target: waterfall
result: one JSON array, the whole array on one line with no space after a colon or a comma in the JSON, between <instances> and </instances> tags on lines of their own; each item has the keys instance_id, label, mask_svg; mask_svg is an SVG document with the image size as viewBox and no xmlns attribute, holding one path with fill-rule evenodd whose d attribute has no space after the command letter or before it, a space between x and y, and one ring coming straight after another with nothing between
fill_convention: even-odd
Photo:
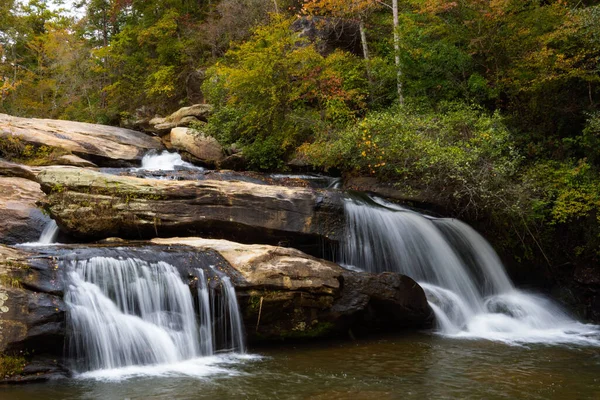
<instances>
[{"instance_id":1,"label":"waterfall","mask_svg":"<svg viewBox=\"0 0 600 400\"><path fill-rule=\"evenodd\" d=\"M345 202L346 226L340 257L341 263L352 268L358 268L371 272L394 271L411 277L420 283L436 316L439 333L448 336L470 338L483 338L511 343L543 342L548 343L582 343L600 345L600 327L578 323L556 304L544 297L517 290L509 279L501 262L492 247L472 228L460 221L454 219L432 218L375 198L362 199L348 198Z\"/></svg>"},{"instance_id":2,"label":"waterfall","mask_svg":"<svg viewBox=\"0 0 600 400\"><path fill-rule=\"evenodd\" d=\"M51 244L55 243L59 232L59 228L55 220L52 219L44 228L42 232L38 241L39 244Z\"/></svg>"},{"instance_id":3,"label":"waterfall","mask_svg":"<svg viewBox=\"0 0 600 400\"><path fill-rule=\"evenodd\" d=\"M196 269L197 300L175 266L163 261L149 262L136 258L120 258L96 256L88 259L64 261L68 285L65 295L65 302L68 307L67 320L68 338L67 355L73 362L75 372L81 372L163 364L172 364L204 356L210 356L221 350L244 352L245 348L240 316L234 288L226 277L221 278L222 285L211 287L203 269ZM218 335L223 328L231 339L227 347L219 347L214 338L216 319L224 322L215 329ZM216 308L215 304L223 305L227 312Z\"/></svg>"},{"instance_id":4,"label":"waterfall","mask_svg":"<svg viewBox=\"0 0 600 400\"><path fill-rule=\"evenodd\" d=\"M172 153L165 150L162 153L150 152L143 156L140 170L153 171L171 171L183 168L184 169L203 171L205 169L184 161L179 153Z\"/></svg>"}]
</instances>

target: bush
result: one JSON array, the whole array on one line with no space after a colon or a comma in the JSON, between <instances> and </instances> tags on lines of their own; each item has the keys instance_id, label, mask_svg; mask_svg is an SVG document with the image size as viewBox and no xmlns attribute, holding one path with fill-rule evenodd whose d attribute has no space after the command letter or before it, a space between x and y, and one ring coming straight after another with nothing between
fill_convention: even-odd
<instances>
[{"instance_id":1,"label":"bush","mask_svg":"<svg viewBox=\"0 0 600 400\"><path fill-rule=\"evenodd\" d=\"M337 168L357 174L368 174L424 194L427 198L434 199L453 207L464 207L464 211L477 212L486 208L495 207L500 200L500 194L508 186L507 182L513 179L522 159L512 145L509 132L498 115L488 115L480 111L461 104L450 103L437 112L406 107L371 113L357 124L351 124L339 131L323 133L315 142L303 146L302 151L314 165L326 168Z\"/></svg>"}]
</instances>

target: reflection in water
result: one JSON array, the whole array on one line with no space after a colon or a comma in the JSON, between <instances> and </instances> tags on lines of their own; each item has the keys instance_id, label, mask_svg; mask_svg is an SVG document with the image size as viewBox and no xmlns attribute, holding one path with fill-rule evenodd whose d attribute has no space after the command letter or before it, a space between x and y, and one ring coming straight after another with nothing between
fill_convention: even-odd
<instances>
[{"instance_id":1,"label":"reflection in water","mask_svg":"<svg viewBox=\"0 0 600 400\"><path fill-rule=\"evenodd\" d=\"M256 399L452 399L596 399L600 382L600 353L597 348L577 346L556 346L530 345L526 347L510 346L495 342L452 339L423 334L365 341L336 343L324 343L317 345L264 349L261 358L246 356L215 358L210 364L210 372L204 377L193 378L171 371L167 377L135 378L116 383L85 379L28 386L0 387L0 398L13 400L54 399L224 399L241 398Z\"/></svg>"}]
</instances>

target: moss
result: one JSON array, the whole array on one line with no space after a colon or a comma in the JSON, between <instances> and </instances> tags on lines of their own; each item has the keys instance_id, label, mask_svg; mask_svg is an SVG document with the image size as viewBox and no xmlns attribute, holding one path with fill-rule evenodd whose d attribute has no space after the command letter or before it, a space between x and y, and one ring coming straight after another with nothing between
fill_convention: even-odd
<instances>
[{"instance_id":1,"label":"moss","mask_svg":"<svg viewBox=\"0 0 600 400\"><path fill-rule=\"evenodd\" d=\"M8 275L0 275L0 285L7 287L19 288L22 286L20 278L16 278Z\"/></svg>"},{"instance_id":2,"label":"moss","mask_svg":"<svg viewBox=\"0 0 600 400\"><path fill-rule=\"evenodd\" d=\"M5 379L13 377L13 376L22 374L23 370L26 365L26 361L24 357L18 356L12 356L0 354L0 379Z\"/></svg>"}]
</instances>

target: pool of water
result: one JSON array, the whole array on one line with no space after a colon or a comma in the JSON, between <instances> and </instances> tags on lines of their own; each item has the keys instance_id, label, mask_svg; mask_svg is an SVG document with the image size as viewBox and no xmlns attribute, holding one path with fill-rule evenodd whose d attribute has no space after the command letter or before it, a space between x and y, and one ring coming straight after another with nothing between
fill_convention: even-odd
<instances>
[{"instance_id":1,"label":"pool of water","mask_svg":"<svg viewBox=\"0 0 600 400\"><path fill-rule=\"evenodd\" d=\"M600 348L576 345L539 345L513 346L485 340L451 339L424 333L357 341L327 342L318 344L274 347L254 351L252 355L238 356L225 355L189 361L178 365L95 372L74 379L19 386L0 386L0 399L20 400L41 399L223 399L374 399L594 399L600 398Z\"/></svg>"}]
</instances>

